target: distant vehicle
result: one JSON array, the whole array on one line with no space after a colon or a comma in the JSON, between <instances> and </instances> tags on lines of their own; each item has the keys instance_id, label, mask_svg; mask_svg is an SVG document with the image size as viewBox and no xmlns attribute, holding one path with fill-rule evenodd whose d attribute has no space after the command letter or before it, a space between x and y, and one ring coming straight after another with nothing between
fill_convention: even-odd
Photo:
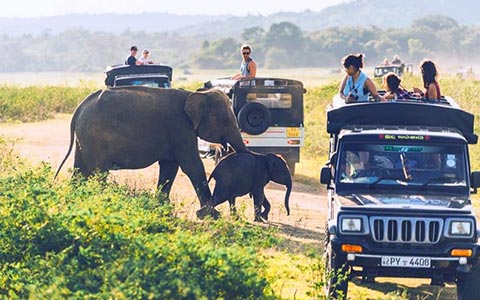
<instances>
[{"instance_id":1,"label":"distant vehicle","mask_svg":"<svg viewBox=\"0 0 480 300\"><path fill-rule=\"evenodd\" d=\"M295 171L295 165L300 159L300 148L304 143L304 124L303 95L306 91L303 86L302 82L296 80L280 78L254 78L237 81L229 79L221 79L209 81L204 84L204 88L217 88L225 92L232 100L233 110L237 118L244 142L248 149L260 153L275 153L281 155L286 161L292 175ZM217 161L226 153L217 148L215 156Z\"/></svg>"},{"instance_id":2,"label":"distant vehicle","mask_svg":"<svg viewBox=\"0 0 480 300\"><path fill-rule=\"evenodd\" d=\"M170 88L171 84L173 71L172 67L164 65L148 64L150 65L140 65L136 66L124 65L120 65L108 66L105 71L106 76L105 81L105 85L111 87L119 86L138 85L162 88Z\"/></svg>"},{"instance_id":3,"label":"distant vehicle","mask_svg":"<svg viewBox=\"0 0 480 300\"><path fill-rule=\"evenodd\" d=\"M377 65L374 69L374 77L383 77L383 75L388 74L386 73L392 72L396 74L401 77L406 73L413 74L413 65L411 64L388 64L386 65Z\"/></svg>"}]
</instances>

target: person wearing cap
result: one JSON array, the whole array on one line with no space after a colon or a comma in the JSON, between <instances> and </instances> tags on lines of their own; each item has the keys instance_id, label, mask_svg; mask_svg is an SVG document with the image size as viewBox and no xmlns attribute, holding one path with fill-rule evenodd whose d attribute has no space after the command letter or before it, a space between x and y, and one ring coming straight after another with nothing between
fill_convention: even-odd
<instances>
[{"instance_id":1,"label":"person wearing cap","mask_svg":"<svg viewBox=\"0 0 480 300\"><path fill-rule=\"evenodd\" d=\"M136 59L136 56L138 49L136 46L132 46L130 49L130 54L126 59L124 63L126 65L135 66L133 65L138 65L142 64Z\"/></svg>"},{"instance_id":2,"label":"person wearing cap","mask_svg":"<svg viewBox=\"0 0 480 300\"><path fill-rule=\"evenodd\" d=\"M154 64L154 62L149 59L149 51L148 49L144 49L142 53L142 55L138 60L142 65L149 64Z\"/></svg>"}]
</instances>

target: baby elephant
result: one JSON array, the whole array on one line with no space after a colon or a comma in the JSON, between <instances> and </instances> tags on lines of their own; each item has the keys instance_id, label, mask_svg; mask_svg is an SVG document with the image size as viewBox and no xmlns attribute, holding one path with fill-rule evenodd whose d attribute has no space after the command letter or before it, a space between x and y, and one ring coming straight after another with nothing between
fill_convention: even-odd
<instances>
[{"instance_id":1,"label":"baby elephant","mask_svg":"<svg viewBox=\"0 0 480 300\"><path fill-rule=\"evenodd\" d=\"M290 214L289 205L289 198L292 187L292 181L290 173L286 163L281 157L273 154L259 154L251 152L246 152L242 153L234 153L227 156L220 161L209 177L208 182L213 178L216 182L213 194L213 205L214 207L228 200L230 205L231 213L235 213L235 201L236 197L246 195L248 192L254 201L255 217L254 221L268 220L268 216L270 209L270 204L264 193L264 186L271 180L287 187L285 198L285 207L288 215ZM262 205L264 209L262 212Z\"/></svg>"}]
</instances>

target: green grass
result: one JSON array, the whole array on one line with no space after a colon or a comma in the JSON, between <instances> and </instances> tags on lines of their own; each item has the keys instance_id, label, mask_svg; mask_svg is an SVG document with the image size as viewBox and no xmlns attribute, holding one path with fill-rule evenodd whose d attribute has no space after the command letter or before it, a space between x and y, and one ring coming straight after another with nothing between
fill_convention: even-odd
<instances>
[{"instance_id":1,"label":"green grass","mask_svg":"<svg viewBox=\"0 0 480 300\"><path fill-rule=\"evenodd\" d=\"M93 91L91 87L69 87L47 86L38 86L22 87L18 86L2 85L0 88L0 122L12 122L16 121L23 122L29 122L43 120L51 118L58 113L72 113L80 101Z\"/></svg>"},{"instance_id":2,"label":"green grass","mask_svg":"<svg viewBox=\"0 0 480 300\"><path fill-rule=\"evenodd\" d=\"M156 196L148 192L95 180L73 183L53 181L50 165L29 166L12 151L12 142L0 138L0 295L0 299L107 299L108 295L120 299L193 299L227 297L215 293L222 290L217 281L222 281L244 299L255 298L260 294L266 299L322 299L322 266L319 249L298 249L295 243L280 237L280 233L270 227L254 226L240 221L192 222L176 217L176 208L170 205L160 205ZM78 103L98 87L87 85L73 87L59 86L34 86L26 87L3 85L0 89L0 122L27 122L51 118L57 113L72 113ZM318 186L319 170L327 159L328 141L326 130L325 110L338 89L339 81L308 87L305 96L305 127L306 137L295 181ZM426 296L432 290L402 280L400 284L388 283L373 287L352 282L349 294L356 299L437 299L436 295ZM443 94L452 96L462 107L476 116L475 127L479 129L478 81L461 80L455 77L443 77L440 82ZM480 170L480 151L477 144L470 147L472 170ZM418 77L406 76L402 84L409 89L422 85ZM191 91L203 85L200 80L177 85ZM437 293L452 294L452 286L443 291L439 289ZM480 205L474 196L474 206L477 211ZM172 292L179 296L172 298Z\"/></svg>"}]
</instances>

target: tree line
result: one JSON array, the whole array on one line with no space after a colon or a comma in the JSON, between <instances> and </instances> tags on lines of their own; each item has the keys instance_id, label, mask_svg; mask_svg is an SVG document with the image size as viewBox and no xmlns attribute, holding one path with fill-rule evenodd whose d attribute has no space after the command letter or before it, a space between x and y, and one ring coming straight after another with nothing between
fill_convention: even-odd
<instances>
[{"instance_id":1,"label":"tree line","mask_svg":"<svg viewBox=\"0 0 480 300\"><path fill-rule=\"evenodd\" d=\"M0 72L18 72L61 71L94 72L102 71L107 65L121 64L129 53L128 49L133 45L150 50L152 58L155 62L168 64L176 68L187 68L191 67L209 69L238 68L240 61L240 45L247 41L253 48L253 56L261 68L335 67L339 67L340 58L349 53L364 52L368 64L374 64L397 54L406 62L417 62L426 57L435 59L448 58L452 64L473 62L479 58L480 36L480 27L461 25L453 19L445 16L431 15L415 20L409 28L350 27L332 27L317 31L304 31L294 23L285 21L274 23L267 29L257 26L246 28L238 36L210 40L204 36L185 36L172 32L164 32L150 33L126 30L121 34L102 32L93 32L79 28L75 28L54 35L48 30L38 35L25 35L18 37L3 35L0 41L0 46L3 50L3 58L0 62Z\"/></svg>"}]
</instances>

